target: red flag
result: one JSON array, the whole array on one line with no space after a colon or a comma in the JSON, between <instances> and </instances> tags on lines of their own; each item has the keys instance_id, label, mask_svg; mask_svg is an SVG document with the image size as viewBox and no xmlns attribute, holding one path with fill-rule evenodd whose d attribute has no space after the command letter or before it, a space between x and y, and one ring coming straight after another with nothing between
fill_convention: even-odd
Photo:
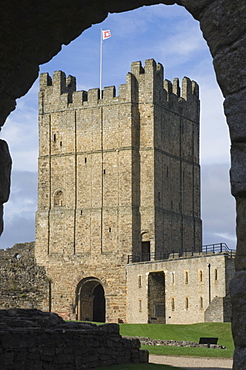
<instances>
[{"instance_id":1,"label":"red flag","mask_svg":"<svg viewBox=\"0 0 246 370\"><path fill-rule=\"evenodd\" d=\"M111 33L110 30L102 30L102 39L104 40L111 37Z\"/></svg>"}]
</instances>

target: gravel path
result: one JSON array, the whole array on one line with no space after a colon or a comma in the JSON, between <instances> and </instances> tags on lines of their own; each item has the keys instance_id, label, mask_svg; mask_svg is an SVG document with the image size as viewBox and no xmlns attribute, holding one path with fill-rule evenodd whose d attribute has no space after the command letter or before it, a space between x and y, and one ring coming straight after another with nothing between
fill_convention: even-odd
<instances>
[{"instance_id":1,"label":"gravel path","mask_svg":"<svg viewBox=\"0 0 246 370\"><path fill-rule=\"evenodd\" d=\"M175 356L177 357L171 356L150 355L149 356L149 363L162 364L171 365L173 366L182 367L188 370L222 370L220 369L228 370L232 369L233 362L232 359L227 359L199 357L191 357Z\"/></svg>"}]
</instances>

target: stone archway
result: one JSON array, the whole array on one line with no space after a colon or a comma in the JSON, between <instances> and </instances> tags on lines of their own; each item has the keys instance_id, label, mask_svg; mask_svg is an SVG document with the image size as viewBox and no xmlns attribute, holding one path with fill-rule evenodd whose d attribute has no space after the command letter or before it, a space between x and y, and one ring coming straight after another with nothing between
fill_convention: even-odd
<instances>
[{"instance_id":1,"label":"stone archway","mask_svg":"<svg viewBox=\"0 0 246 370\"><path fill-rule=\"evenodd\" d=\"M77 319L81 321L86 321L105 322L105 298L104 289L101 283L98 279L93 277L89 277L84 279L78 284L76 292L77 312Z\"/></svg>"},{"instance_id":2,"label":"stone archway","mask_svg":"<svg viewBox=\"0 0 246 370\"><path fill-rule=\"evenodd\" d=\"M246 336L241 330L246 321L246 259L246 144L245 104L246 80L245 74L246 46L246 2L241 0L166 0L162 1L148 0L134 0L130 1L112 0L89 2L85 0L76 0L62 2L58 0L15 1L9 0L7 7L3 7L0 16L1 47L0 70L0 127L4 124L5 119L15 107L15 100L25 94L38 76L39 65L48 61L61 50L61 44L67 44L79 35L92 24L99 23L106 18L108 13L119 12L130 10L143 6L163 3L167 5L177 4L185 7L200 23L201 29L210 49L218 82L225 98L225 112L230 130L232 144L231 155L231 177L232 193L236 199L237 207L237 234L236 273L232 283L231 291L233 311L233 334L236 347L234 369L246 368ZM6 161L0 161L0 206L7 201L8 196L9 182L8 170L10 159ZM0 151L5 147L5 142L0 140ZM2 207L0 213L0 231L2 228Z\"/></svg>"}]
</instances>

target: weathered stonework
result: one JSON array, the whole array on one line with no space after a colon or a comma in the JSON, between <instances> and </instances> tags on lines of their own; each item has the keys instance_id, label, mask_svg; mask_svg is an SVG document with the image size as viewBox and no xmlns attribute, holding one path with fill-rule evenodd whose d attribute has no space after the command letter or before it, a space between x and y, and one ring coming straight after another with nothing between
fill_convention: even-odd
<instances>
[{"instance_id":1,"label":"weathered stonework","mask_svg":"<svg viewBox=\"0 0 246 370\"><path fill-rule=\"evenodd\" d=\"M126 308L127 296L125 267L129 255L140 256L147 260L168 256L170 252L201 251L199 132L199 106L198 85L185 77L180 90L178 78L172 83L164 78L162 65L147 59L144 69L139 61L132 63L131 72L127 74L126 84L120 86L119 96L115 96L115 87L104 88L102 99L99 99L99 90L76 91L75 77L66 77L63 72L55 72L52 81L48 74L42 74L40 80L39 109L39 132L40 138L38 202L35 255L38 264L44 266L51 281L52 310L67 318L93 319L86 287L94 279L95 284L102 287L106 301L106 321L126 321ZM79 296L74 295L79 288Z\"/></svg>"},{"instance_id":2,"label":"weathered stonework","mask_svg":"<svg viewBox=\"0 0 246 370\"><path fill-rule=\"evenodd\" d=\"M230 296L222 297L215 296L211 303L205 311L204 316L204 321L207 322L231 322L232 309L231 308L231 301ZM234 277L232 273L231 278Z\"/></svg>"},{"instance_id":3,"label":"weathered stonework","mask_svg":"<svg viewBox=\"0 0 246 370\"><path fill-rule=\"evenodd\" d=\"M34 254L34 242L17 244L13 247L6 250L0 250L0 309L15 308L31 308L42 309L48 312L49 308L48 302L49 298L49 285L50 283L48 279L44 268L36 264Z\"/></svg>"},{"instance_id":4,"label":"weathered stonework","mask_svg":"<svg viewBox=\"0 0 246 370\"><path fill-rule=\"evenodd\" d=\"M1 369L21 370L26 369L38 370L42 369L65 370L79 370L112 365L116 364L131 363L148 362L148 351L139 350L140 344L139 339L129 339L121 337L119 333L119 326L116 324L107 324L100 326L87 323L70 323L64 322L57 314L46 313L36 310L30 310L13 309L9 310L0 310L0 363Z\"/></svg>"},{"instance_id":5,"label":"weathered stonework","mask_svg":"<svg viewBox=\"0 0 246 370\"><path fill-rule=\"evenodd\" d=\"M170 256L168 260L128 264L126 267L127 275L127 321L131 323L146 323L189 324L199 322L231 322L231 311L229 295L229 285L235 271L234 266L235 256L227 253L209 254L202 253L187 257L179 257L178 255ZM159 279L162 274L162 281Z\"/></svg>"},{"instance_id":6,"label":"weathered stonework","mask_svg":"<svg viewBox=\"0 0 246 370\"><path fill-rule=\"evenodd\" d=\"M178 253L170 254L168 259L162 260L139 262L128 261L124 268L124 273L126 277L126 290L127 294L125 307L126 313L126 323L164 323L175 324L180 323L184 324L200 322L231 322L231 306L229 294L229 284L234 272L234 254L229 252L208 253L210 252L194 253L188 252L181 258ZM6 251L0 250L0 308L37 308L48 312L52 307L51 281L47 278L44 267L37 266L34 256L34 243L18 244ZM62 291L62 295L66 295L67 299L71 299L78 305L85 304L86 296L83 303L78 301L83 284L79 284L73 296L69 296L68 291ZM95 289L95 284L101 282L90 276L85 282L89 291ZM117 297L119 292L116 292L114 309L117 309L118 302ZM91 314L90 310L84 315L84 319L89 319ZM118 321L117 316L112 319ZM91 305L95 303L92 298ZM107 272L104 279L107 280Z\"/></svg>"},{"instance_id":7,"label":"weathered stonework","mask_svg":"<svg viewBox=\"0 0 246 370\"><path fill-rule=\"evenodd\" d=\"M129 2L117 0L108 0L107 2L95 1L91 4L84 0L74 0L66 3L56 0L33 1L27 0L18 2L10 0L7 7L3 7L1 13L0 31L2 36L1 41L0 76L0 124L2 125L8 115L15 106L15 99L25 94L37 77L39 64L47 62L60 50L62 43L67 44L93 23L101 22L109 12L119 12L157 3L151 0L133 0ZM175 4L183 5L201 24L202 31L214 58L214 66L219 84L227 102L233 96L233 106L236 113L230 117L230 128L231 132L237 131L238 141L232 139L232 166L231 179L237 203L237 233L238 241L237 248L236 267L239 272L246 270L246 253L245 214L246 204L245 200L246 188L243 160L246 148L243 144L246 140L244 116L241 112L242 100L245 107L245 44L245 32L246 2L239 0L180 0L176 1L166 0L163 4ZM236 349L234 370L239 370L246 366L246 358L245 353L246 341L240 342L237 335L235 339ZM244 317L244 311L241 305L237 306L238 300L233 298L233 313L235 332L240 330L241 324L240 317ZM235 276L235 282L239 282L242 275ZM226 113L230 107L230 102L224 112ZM236 293L232 292L232 297L236 297ZM243 294L245 295L246 288L244 287ZM1 165L0 172L4 169ZM231 289L236 289L234 284Z\"/></svg>"}]
</instances>

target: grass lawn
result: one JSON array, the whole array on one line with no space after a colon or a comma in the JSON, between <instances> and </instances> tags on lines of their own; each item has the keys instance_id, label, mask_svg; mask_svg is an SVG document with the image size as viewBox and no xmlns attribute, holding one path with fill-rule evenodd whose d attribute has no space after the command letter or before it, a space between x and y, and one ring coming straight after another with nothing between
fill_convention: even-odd
<instances>
[{"instance_id":1,"label":"grass lawn","mask_svg":"<svg viewBox=\"0 0 246 370\"><path fill-rule=\"evenodd\" d=\"M165 346L149 346L145 345L140 348L148 349L151 354L165 355L186 356L216 357L231 358L233 355L234 346L231 333L231 327L230 323L199 323L190 325L168 324L120 324L120 334L124 336L137 336L148 337L153 339L174 340L184 340L198 342L200 337L218 337L218 344L226 347L226 349L200 348Z\"/></svg>"},{"instance_id":2,"label":"grass lawn","mask_svg":"<svg viewBox=\"0 0 246 370\"><path fill-rule=\"evenodd\" d=\"M173 367L168 365L150 364L124 364L120 365L115 365L104 367L100 367L96 369L99 370L109 370L107 369L114 370L157 370L185 370L185 369L178 367Z\"/></svg>"}]
</instances>

